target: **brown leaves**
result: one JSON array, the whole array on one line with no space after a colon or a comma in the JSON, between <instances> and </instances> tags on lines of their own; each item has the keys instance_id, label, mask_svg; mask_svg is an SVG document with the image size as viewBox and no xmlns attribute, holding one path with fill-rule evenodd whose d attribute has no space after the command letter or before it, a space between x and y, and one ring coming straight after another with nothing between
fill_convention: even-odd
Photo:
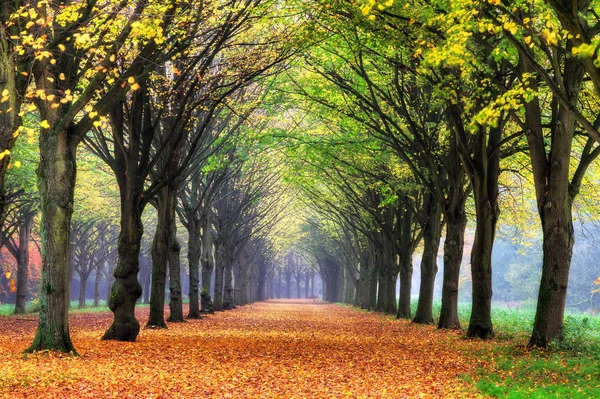
<instances>
[{"instance_id":1,"label":"brown leaves","mask_svg":"<svg viewBox=\"0 0 600 399\"><path fill-rule=\"evenodd\" d=\"M368 314L339 306L308 301L269 301L179 324L170 324L168 330L142 330L137 343L125 343L98 340L113 316L109 313L71 314L71 329L74 343L82 356L76 357L51 353L40 353L26 356L19 353L31 342L36 324L32 319L4 318L0 324L0 397L59 397L170 398L179 397L194 398L217 397L248 398L357 397L361 398L400 397L462 397L475 396L461 375L474 373L481 361L463 353L476 353L470 349L488 344L463 340L458 333L437 331L433 326L421 326L375 314ZM137 311L143 325L148 315L148 307Z\"/></svg>"}]
</instances>

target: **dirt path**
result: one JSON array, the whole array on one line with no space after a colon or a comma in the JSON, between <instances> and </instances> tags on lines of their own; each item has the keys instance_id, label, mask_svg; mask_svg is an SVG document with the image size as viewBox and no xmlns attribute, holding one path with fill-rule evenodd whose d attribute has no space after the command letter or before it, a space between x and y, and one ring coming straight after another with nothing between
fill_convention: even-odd
<instances>
[{"instance_id":1,"label":"dirt path","mask_svg":"<svg viewBox=\"0 0 600 399\"><path fill-rule=\"evenodd\" d=\"M72 339L81 357L43 353L27 356L20 353L32 340L36 324L35 317L0 317L0 397L115 398L223 398L292 398L351 397L370 398L461 397L474 396L474 391L463 376L474 374L480 362L473 353L483 344L462 339L458 333L437 331L433 326L420 326L391 318L330 304L298 300L294 301L268 301L180 324L170 324L168 330L142 330L137 343L106 342L98 340L111 321L111 313L80 313L71 316ZM138 310L138 316L144 326L149 313L147 308Z\"/></svg>"}]
</instances>

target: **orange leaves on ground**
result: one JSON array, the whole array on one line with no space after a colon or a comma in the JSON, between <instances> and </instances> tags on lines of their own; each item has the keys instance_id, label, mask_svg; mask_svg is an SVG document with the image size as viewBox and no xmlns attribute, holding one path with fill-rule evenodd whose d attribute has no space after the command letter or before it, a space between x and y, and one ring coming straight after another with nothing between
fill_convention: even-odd
<instances>
[{"instance_id":1,"label":"orange leaves on ground","mask_svg":"<svg viewBox=\"0 0 600 399\"><path fill-rule=\"evenodd\" d=\"M180 324L170 324L168 330L142 330L137 343L124 343L98 340L111 320L111 313L76 314L71 316L72 337L81 357L49 353L26 355L20 353L30 343L37 323L34 317L5 317L0 324L0 397L145 398L227 398L323 398L356 397L360 398L427 397L463 397L476 396L463 375L473 375L482 361L472 354L474 349L489 344L461 339L460 333L438 331L432 326L421 326L376 314L370 314L334 305L308 301L268 301ZM136 312L143 325L148 317L148 308Z\"/></svg>"}]
</instances>

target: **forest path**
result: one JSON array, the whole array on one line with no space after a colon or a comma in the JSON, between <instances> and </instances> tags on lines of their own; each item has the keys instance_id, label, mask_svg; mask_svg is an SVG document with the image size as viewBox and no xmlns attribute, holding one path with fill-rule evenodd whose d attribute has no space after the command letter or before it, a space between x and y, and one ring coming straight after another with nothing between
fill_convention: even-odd
<instances>
[{"instance_id":1,"label":"forest path","mask_svg":"<svg viewBox=\"0 0 600 399\"><path fill-rule=\"evenodd\" d=\"M465 375L473 375L482 363L476 354L488 345L462 339L460 333L436 330L434 326L423 326L379 314L362 312L352 308L310 300L269 300L179 324L170 323L168 330L142 330L135 344L98 340L111 321L112 313L77 313L70 316L72 339L81 357L46 353L21 355L33 337L37 321L34 316L0 317L0 397L87 398L225 398L290 398L355 397L366 398L465 397L476 396L476 392L466 381ZM148 307L136 310L142 326L148 317Z\"/></svg>"}]
</instances>

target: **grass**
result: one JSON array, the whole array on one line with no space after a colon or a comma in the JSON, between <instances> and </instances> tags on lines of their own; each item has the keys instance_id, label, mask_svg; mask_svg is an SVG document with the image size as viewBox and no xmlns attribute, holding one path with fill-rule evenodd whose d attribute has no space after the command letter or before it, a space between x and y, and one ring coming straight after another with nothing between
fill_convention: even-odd
<instances>
[{"instance_id":1,"label":"grass","mask_svg":"<svg viewBox=\"0 0 600 399\"><path fill-rule=\"evenodd\" d=\"M106 312L110 311L106 304L107 303L103 300L100 301L100 306L96 307L93 306L93 300L86 300L86 307L82 308L83 309L78 308L79 304L79 301L71 301L70 306L69 313L85 313L102 312ZM14 315L15 305L13 304L0 304L0 317L5 316L9 316ZM37 303L38 302L28 302L26 306L26 314L33 314L37 313L39 309ZM150 306L147 304L137 304L136 307L145 307ZM184 299L184 303L186 302Z\"/></svg>"},{"instance_id":2,"label":"grass","mask_svg":"<svg viewBox=\"0 0 600 399\"><path fill-rule=\"evenodd\" d=\"M518 308L510 308L493 304L492 319L495 333L494 344L476 352L476 356L486 360L487 366L480 368L476 380L471 381L481 393L489 397L504 398L600 398L600 317L581 314L567 313L564 322L564 338L555 341L547 350L526 348L532 331L535 315L535 306L531 304ZM462 327L466 329L470 320L471 304L463 303L458 306L459 319ZM442 303L436 302L433 308L433 315L439 315ZM412 315L416 313L417 301L411 303Z\"/></svg>"},{"instance_id":3,"label":"grass","mask_svg":"<svg viewBox=\"0 0 600 399\"><path fill-rule=\"evenodd\" d=\"M549 397L580 398L600 398L600 317L580 314L567 314L564 323L564 337L554 342L548 350L533 349L529 351L526 346L533 327L535 309L531 307L512 309L495 306L492 312L492 317L497 345L493 345L491 351L481 351L480 356L488 360L489 367L482 368L479 372L479 378L475 383L481 393L492 397L505 398L545 398ZM461 325L466 329L470 316L470 304L460 304L458 308ZM439 314L441 304L437 302L434 306L434 314ZM412 308L416 311L416 302Z\"/></svg>"}]
</instances>

